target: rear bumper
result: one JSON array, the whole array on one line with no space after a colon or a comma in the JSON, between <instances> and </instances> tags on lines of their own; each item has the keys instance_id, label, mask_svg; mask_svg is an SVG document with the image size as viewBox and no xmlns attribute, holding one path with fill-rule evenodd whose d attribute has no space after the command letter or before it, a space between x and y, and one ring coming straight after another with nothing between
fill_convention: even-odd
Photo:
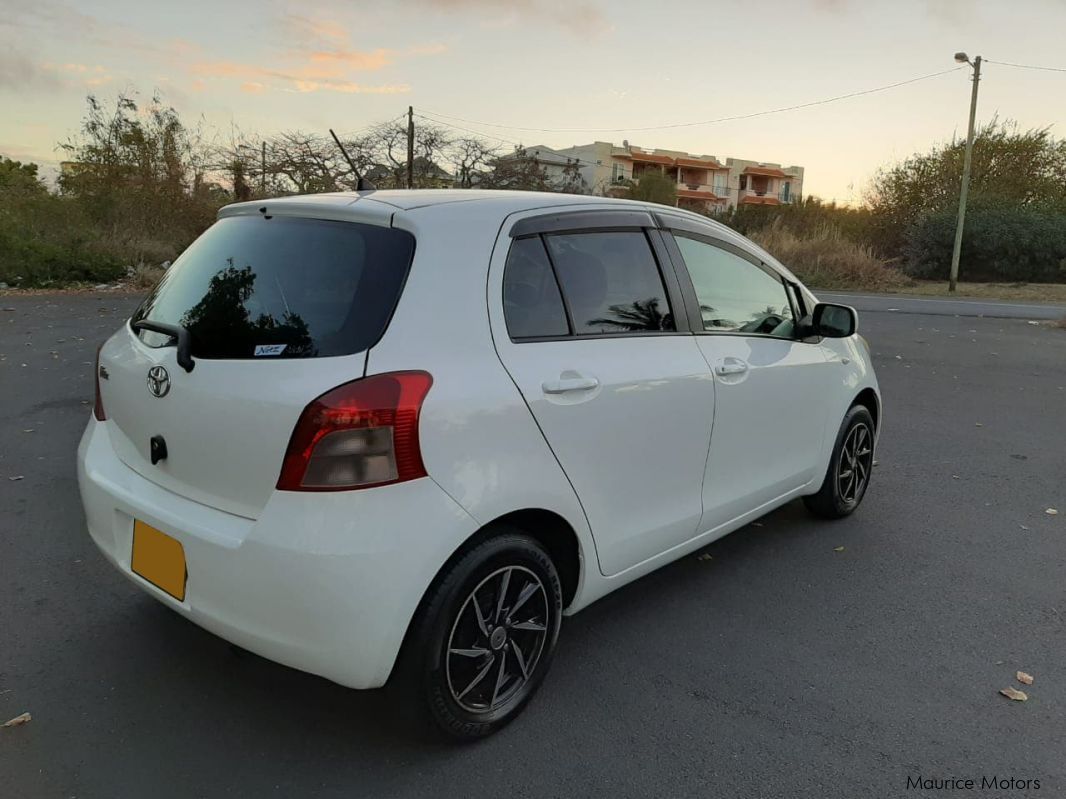
<instances>
[{"instance_id":1,"label":"rear bumper","mask_svg":"<svg viewBox=\"0 0 1066 799\"><path fill-rule=\"evenodd\" d=\"M478 524L430 478L362 491L326 493L274 492L256 521L236 516L184 498L141 477L116 457L109 436L109 423L90 420L78 450L78 479L90 536L116 568L145 591L210 632L269 659L356 688L379 687L387 680L409 623L426 588L451 553L477 529ZM130 571L133 519L142 520L182 542L188 575L185 601L176 600Z\"/></svg>"}]
</instances>

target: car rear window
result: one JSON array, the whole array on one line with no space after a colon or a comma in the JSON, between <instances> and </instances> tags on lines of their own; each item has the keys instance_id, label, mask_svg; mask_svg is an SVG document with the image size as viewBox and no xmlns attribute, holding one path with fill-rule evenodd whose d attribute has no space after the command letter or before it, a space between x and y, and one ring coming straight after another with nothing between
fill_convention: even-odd
<instances>
[{"instance_id":1,"label":"car rear window","mask_svg":"<svg viewBox=\"0 0 1066 799\"><path fill-rule=\"evenodd\" d=\"M399 298L414 253L415 239L405 231L358 223L290 217L241 216L221 219L196 240L176 261L131 319L179 325L189 330L192 356L209 359L296 358L346 355L366 350L380 338ZM141 329L138 334L148 346L164 346L172 340L165 335Z\"/></svg>"}]
</instances>

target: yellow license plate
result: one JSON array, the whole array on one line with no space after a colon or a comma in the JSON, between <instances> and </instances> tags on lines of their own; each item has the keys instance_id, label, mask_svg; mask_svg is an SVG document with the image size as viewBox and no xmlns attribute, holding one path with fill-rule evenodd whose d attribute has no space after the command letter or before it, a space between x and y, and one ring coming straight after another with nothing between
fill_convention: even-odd
<instances>
[{"instance_id":1,"label":"yellow license plate","mask_svg":"<svg viewBox=\"0 0 1066 799\"><path fill-rule=\"evenodd\" d=\"M157 529L139 520L135 520L134 525L131 566L132 571L178 600L183 601L185 597L187 575L184 551L180 542Z\"/></svg>"}]
</instances>

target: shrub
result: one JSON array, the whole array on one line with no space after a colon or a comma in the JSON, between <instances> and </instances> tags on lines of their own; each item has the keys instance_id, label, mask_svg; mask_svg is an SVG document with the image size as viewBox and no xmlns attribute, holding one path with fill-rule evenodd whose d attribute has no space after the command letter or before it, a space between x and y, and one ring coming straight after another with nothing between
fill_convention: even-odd
<instances>
[{"instance_id":1,"label":"shrub","mask_svg":"<svg viewBox=\"0 0 1066 799\"><path fill-rule=\"evenodd\" d=\"M823 225L801 236L778 220L768 226L750 233L750 238L776 257L806 283L814 287L825 289L891 290L904 287L913 283L908 277L872 254L869 248L845 237L837 227Z\"/></svg>"},{"instance_id":2,"label":"shrub","mask_svg":"<svg viewBox=\"0 0 1066 799\"><path fill-rule=\"evenodd\" d=\"M990 281L1066 282L1066 213L1048 208L1000 204L975 207L967 211L960 262L960 277L965 280ZM907 229L904 253L908 272L918 278L948 279L956 226L955 211L943 211L924 216Z\"/></svg>"}]
</instances>

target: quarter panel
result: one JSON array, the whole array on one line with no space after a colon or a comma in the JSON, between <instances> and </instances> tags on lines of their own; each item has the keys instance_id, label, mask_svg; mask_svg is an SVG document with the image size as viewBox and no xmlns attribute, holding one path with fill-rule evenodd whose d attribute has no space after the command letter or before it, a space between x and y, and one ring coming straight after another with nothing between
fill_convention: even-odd
<instances>
[{"instance_id":1,"label":"quarter panel","mask_svg":"<svg viewBox=\"0 0 1066 799\"><path fill-rule=\"evenodd\" d=\"M594 547L582 508L513 382L498 359L491 336L486 301L486 282L490 258L502 218L473 215L464 203L431 207L397 215L396 224L416 235L416 253L407 284L387 332L368 356L368 374L405 369L424 369L433 376L433 384L423 404L419 427L423 460L430 476L481 525L514 511L531 508L553 511L566 520L576 532L582 561L579 595L590 558L595 562Z\"/></svg>"}]
</instances>

